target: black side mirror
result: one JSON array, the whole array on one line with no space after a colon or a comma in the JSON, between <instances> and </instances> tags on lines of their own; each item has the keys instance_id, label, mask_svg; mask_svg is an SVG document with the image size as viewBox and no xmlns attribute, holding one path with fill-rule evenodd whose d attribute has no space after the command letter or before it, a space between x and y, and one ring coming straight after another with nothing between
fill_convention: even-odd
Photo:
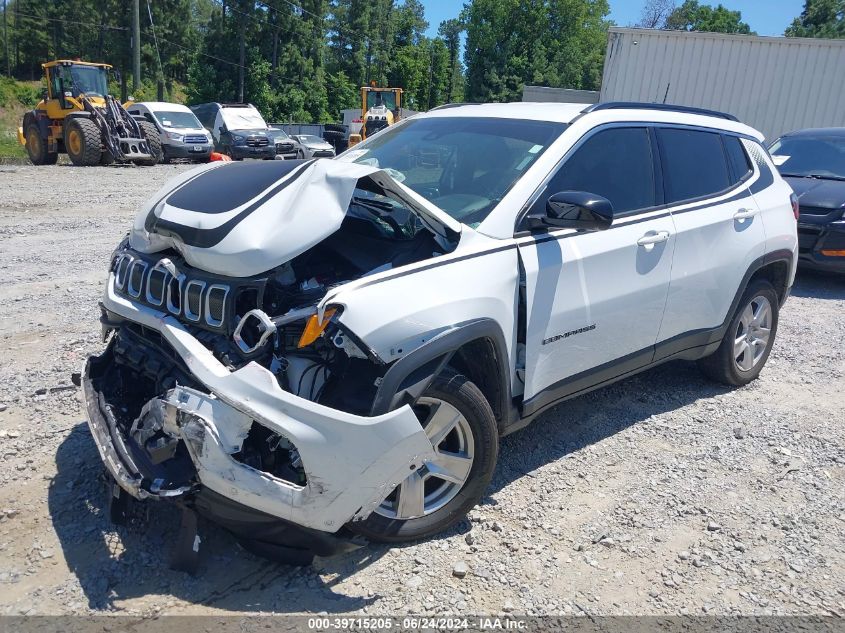
<instances>
[{"instance_id":1,"label":"black side mirror","mask_svg":"<svg viewBox=\"0 0 845 633\"><path fill-rule=\"evenodd\" d=\"M221 135L226 133L226 129L225 126L221 126L217 129L219 129L219 132Z\"/></svg>"},{"instance_id":2,"label":"black side mirror","mask_svg":"<svg viewBox=\"0 0 845 633\"><path fill-rule=\"evenodd\" d=\"M563 191L550 196L546 204L546 214L541 217L529 217L530 223L530 228L552 227L557 228L570 228L586 231L592 231L605 230L611 226L613 219L613 210L612 203L607 199L592 193L577 191Z\"/></svg>"}]
</instances>

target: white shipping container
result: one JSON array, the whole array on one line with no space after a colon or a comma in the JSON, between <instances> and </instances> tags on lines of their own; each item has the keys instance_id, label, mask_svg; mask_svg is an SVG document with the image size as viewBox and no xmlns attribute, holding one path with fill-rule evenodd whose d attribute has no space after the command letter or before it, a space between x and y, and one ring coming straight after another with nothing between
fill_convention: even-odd
<instances>
[{"instance_id":1,"label":"white shipping container","mask_svg":"<svg viewBox=\"0 0 845 633\"><path fill-rule=\"evenodd\" d=\"M809 127L845 126L845 40L767 37L623 28L614 27L609 30L600 101L633 101L702 107L730 113L764 133L771 140L786 132Z\"/></svg>"}]
</instances>

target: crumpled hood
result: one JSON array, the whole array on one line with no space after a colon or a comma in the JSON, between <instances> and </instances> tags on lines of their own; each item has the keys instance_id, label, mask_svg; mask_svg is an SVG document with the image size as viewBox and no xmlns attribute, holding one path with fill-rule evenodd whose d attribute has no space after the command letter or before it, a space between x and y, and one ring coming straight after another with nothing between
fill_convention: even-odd
<instances>
[{"instance_id":1,"label":"crumpled hood","mask_svg":"<svg viewBox=\"0 0 845 633\"><path fill-rule=\"evenodd\" d=\"M191 265L215 274L237 277L257 275L280 265L301 254L339 229L355 190L359 185L397 200L416 213L424 224L444 239L454 240L461 231L461 224L383 171L370 166L330 160L303 161L225 162L209 164L188 172L167 183L137 215L130 236L130 247L144 253L155 253L173 247Z\"/></svg>"}]
</instances>

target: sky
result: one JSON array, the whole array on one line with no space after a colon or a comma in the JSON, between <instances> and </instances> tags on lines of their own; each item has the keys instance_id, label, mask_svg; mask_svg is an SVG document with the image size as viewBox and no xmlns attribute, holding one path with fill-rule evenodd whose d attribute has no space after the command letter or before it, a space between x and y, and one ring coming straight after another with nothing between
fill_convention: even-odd
<instances>
[{"instance_id":1,"label":"sky","mask_svg":"<svg viewBox=\"0 0 845 633\"><path fill-rule=\"evenodd\" d=\"M752 30L760 35L781 36L785 29L801 11L803 7L803 0L721 0L721 3L731 10L740 10L744 21L750 24ZM429 22L428 36L435 36L441 21L458 16L463 5L462 0L421 0L426 10L426 18ZM610 18L619 26L630 26L639 20L644 0L610 0L611 10ZM701 0L703 4L718 4L720 0ZM678 0L678 5L683 0Z\"/></svg>"}]
</instances>

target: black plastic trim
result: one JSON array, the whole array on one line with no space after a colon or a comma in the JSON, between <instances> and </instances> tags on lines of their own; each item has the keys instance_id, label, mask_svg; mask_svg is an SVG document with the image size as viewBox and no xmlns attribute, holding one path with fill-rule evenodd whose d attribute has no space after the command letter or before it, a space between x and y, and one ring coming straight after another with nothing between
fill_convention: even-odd
<instances>
[{"instance_id":1,"label":"black plastic trim","mask_svg":"<svg viewBox=\"0 0 845 633\"><path fill-rule=\"evenodd\" d=\"M495 409L502 411L505 418L511 407L511 389L509 371L509 358L504 336L498 324L491 318L482 318L458 324L453 328L435 336L420 347L396 361L388 370L382 379L372 405L370 415L374 416L384 414L405 404L413 403L424 392L436 375L440 373L458 349L474 340L485 339L492 341L498 360L498 368L500 401Z\"/></svg>"},{"instance_id":2,"label":"black plastic trim","mask_svg":"<svg viewBox=\"0 0 845 633\"><path fill-rule=\"evenodd\" d=\"M581 114L605 110L629 109L644 110L653 110L675 112L708 116L739 122L738 118L731 114L719 111L695 107L678 105L634 102L604 102L602 103L592 104L583 110Z\"/></svg>"},{"instance_id":3,"label":"black plastic trim","mask_svg":"<svg viewBox=\"0 0 845 633\"><path fill-rule=\"evenodd\" d=\"M522 409L522 418L509 432L525 426L544 411L559 403L618 381L672 360L694 360L705 357L717 349L726 331L752 276L766 266L779 261L784 261L791 265L793 253L787 250L777 250L760 257L750 265L743 278L722 324L712 329L703 329L685 333L594 368L566 378L553 384L524 402Z\"/></svg>"}]
</instances>

